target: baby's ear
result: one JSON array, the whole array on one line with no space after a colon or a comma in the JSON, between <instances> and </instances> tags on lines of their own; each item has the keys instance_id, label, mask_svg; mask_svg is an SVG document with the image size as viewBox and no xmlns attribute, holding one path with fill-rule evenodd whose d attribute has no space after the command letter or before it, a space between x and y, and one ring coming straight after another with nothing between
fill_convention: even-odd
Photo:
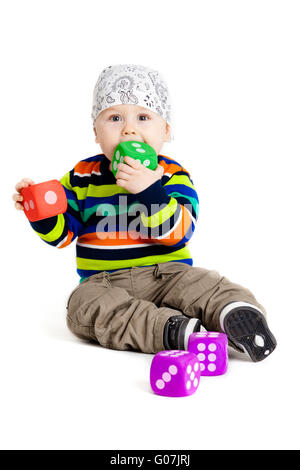
<instances>
[{"instance_id":1,"label":"baby's ear","mask_svg":"<svg viewBox=\"0 0 300 470\"><path fill-rule=\"evenodd\" d=\"M166 122L165 133L165 140L163 141L168 142L169 142L171 138L171 129L169 124L167 123Z\"/></svg>"},{"instance_id":2,"label":"baby's ear","mask_svg":"<svg viewBox=\"0 0 300 470\"><path fill-rule=\"evenodd\" d=\"M94 132L95 136L95 142L98 143L99 143L98 138L98 137L95 127L93 127Z\"/></svg>"}]
</instances>

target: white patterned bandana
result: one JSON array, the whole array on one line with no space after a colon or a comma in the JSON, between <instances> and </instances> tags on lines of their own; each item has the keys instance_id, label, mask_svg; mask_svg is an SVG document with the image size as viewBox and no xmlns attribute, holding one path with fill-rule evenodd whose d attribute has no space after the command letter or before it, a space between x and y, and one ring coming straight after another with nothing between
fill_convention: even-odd
<instances>
[{"instance_id":1,"label":"white patterned bandana","mask_svg":"<svg viewBox=\"0 0 300 470\"><path fill-rule=\"evenodd\" d=\"M165 82L157 71L140 65L133 65L125 64L123 65L115 65L105 68L101 73L94 88L92 114L93 124L101 111L114 105L129 104L137 105L145 108L157 113L171 126L171 107L169 94L167 86Z\"/></svg>"}]
</instances>

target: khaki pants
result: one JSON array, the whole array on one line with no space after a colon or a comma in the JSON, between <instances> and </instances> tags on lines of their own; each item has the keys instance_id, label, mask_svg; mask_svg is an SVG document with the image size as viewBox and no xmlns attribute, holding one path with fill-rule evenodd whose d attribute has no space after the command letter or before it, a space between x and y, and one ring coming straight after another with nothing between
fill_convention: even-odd
<instances>
[{"instance_id":1,"label":"khaki pants","mask_svg":"<svg viewBox=\"0 0 300 470\"><path fill-rule=\"evenodd\" d=\"M145 267L134 267L109 273L103 272L93 275L86 279L72 291L67 304L67 324L71 331L78 337L98 342L104 347L112 349L141 351L145 353L155 353L164 349L163 338L164 326L170 316L184 314L189 317L200 318L203 325L208 331L220 331L219 315L224 306L233 301L242 301L250 303L258 307L265 313L264 309L249 290L222 277L218 272L190 266L180 262L167 262Z\"/></svg>"}]
</instances>

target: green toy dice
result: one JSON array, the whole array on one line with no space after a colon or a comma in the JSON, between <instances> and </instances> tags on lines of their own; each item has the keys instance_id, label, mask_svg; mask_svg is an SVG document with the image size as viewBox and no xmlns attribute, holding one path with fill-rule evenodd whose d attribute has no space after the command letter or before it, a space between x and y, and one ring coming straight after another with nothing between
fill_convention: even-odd
<instances>
[{"instance_id":1,"label":"green toy dice","mask_svg":"<svg viewBox=\"0 0 300 470\"><path fill-rule=\"evenodd\" d=\"M145 143L136 141L129 141L125 142L122 142L117 145L114 151L112 162L112 171L115 177L118 171L118 165L123 162L125 156L127 156L140 160L143 165L148 168L152 170L156 169L158 164L158 160L157 155L154 149L149 145Z\"/></svg>"}]
</instances>

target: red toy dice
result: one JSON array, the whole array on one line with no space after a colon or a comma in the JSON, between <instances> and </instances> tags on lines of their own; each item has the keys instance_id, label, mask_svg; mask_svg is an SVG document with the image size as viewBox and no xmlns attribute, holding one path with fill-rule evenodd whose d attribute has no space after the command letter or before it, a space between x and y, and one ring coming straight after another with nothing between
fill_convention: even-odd
<instances>
[{"instance_id":1,"label":"red toy dice","mask_svg":"<svg viewBox=\"0 0 300 470\"><path fill-rule=\"evenodd\" d=\"M63 213L67 210L67 200L64 188L58 180L51 180L49 181L33 185L32 185L21 190L21 194L23 197L23 202L24 212L28 219L32 222L51 217Z\"/></svg>"}]
</instances>

